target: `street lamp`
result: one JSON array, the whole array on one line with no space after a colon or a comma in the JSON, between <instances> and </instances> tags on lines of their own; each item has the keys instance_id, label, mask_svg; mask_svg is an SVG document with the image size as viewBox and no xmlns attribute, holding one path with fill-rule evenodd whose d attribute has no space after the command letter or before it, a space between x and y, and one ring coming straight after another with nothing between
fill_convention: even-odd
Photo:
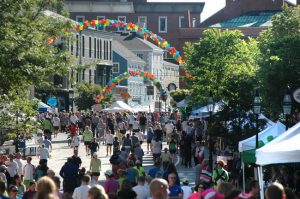
<instances>
[{"instance_id":1,"label":"street lamp","mask_svg":"<svg viewBox=\"0 0 300 199\"><path fill-rule=\"evenodd\" d=\"M256 150L258 147L258 135L259 131L258 124L258 118L261 111L261 103L259 94L258 90L256 90L256 94L255 95L253 107L254 113L256 116Z\"/></svg>"},{"instance_id":2,"label":"street lamp","mask_svg":"<svg viewBox=\"0 0 300 199\"><path fill-rule=\"evenodd\" d=\"M209 113L209 125L211 129L212 119L213 113L215 105L214 104L212 93L210 90L207 103L207 109ZM213 169L213 148L212 137L212 133L210 129L209 134L209 164L211 169Z\"/></svg>"},{"instance_id":3,"label":"street lamp","mask_svg":"<svg viewBox=\"0 0 300 199\"><path fill-rule=\"evenodd\" d=\"M73 112L74 97L74 91L73 90L69 90L69 101L70 105L69 108L69 112Z\"/></svg>"},{"instance_id":4,"label":"street lamp","mask_svg":"<svg viewBox=\"0 0 300 199\"><path fill-rule=\"evenodd\" d=\"M286 126L286 131L288 128L288 115L292 114L291 113L292 107L292 101L291 96L289 92L289 86L287 86L286 94L284 95L283 104L283 112L285 116Z\"/></svg>"}]
</instances>

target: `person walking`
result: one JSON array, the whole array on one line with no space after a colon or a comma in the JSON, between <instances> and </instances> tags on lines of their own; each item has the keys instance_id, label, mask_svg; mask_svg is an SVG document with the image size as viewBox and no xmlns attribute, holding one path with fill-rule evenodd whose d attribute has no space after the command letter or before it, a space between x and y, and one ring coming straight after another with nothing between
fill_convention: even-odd
<instances>
[{"instance_id":1,"label":"person walking","mask_svg":"<svg viewBox=\"0 0 300 199\"><path fill-rule=\"evenodd\" d=\"M94 137L98 137L98 134L95 132L97 132L97 128L98 124L100 121L100 120L99 116L95 113L94 113L91 119L92 121L91 120L92 124L92 128L93 134Z\"/></svg>"},{"instance_id":2,"label":"person walking","mask_svg":"<svg viewBox=\"0 0 300 199\"><path fill-rule=\"evenodd\" d=\"M47 165L47 162L50 156L49 151L45 146L45 144L42 144L42 147L40 153L39 157L40 155L40 160L41 162L45 162Z\"/></svg>"},{"instance_id":3,"label":"person walking","mask_svg":"<svg viewBox=\"0 0 300 199\"><path fill-rule=\"evenodd\" d=\"M17 164L17 173L21 178L22 180L23 178L23 171L24 163L22 159L22 156L20 152L19 151L16 155L16 157L15 161Z\"/></svg>"},{"instance_id":4,"label":"person walking","mask_svg":"<svg viewBox=\"0 0 300 199\"><path fill-rule=\"evenodd\" d=\"M91 153L91 157L93 157L93 154L97 152L95 151L99 151L100 148L98 143L96 142L96 138L92 138L92 142L90 142L89 147Z\"/></svg>"},{"instance_id":5,"label":"person walking","mask_svg":"<svg viewBox=\"0 0 300 199\"><path fill-rule=\"evenodd\" d=\"M98 157L96 152L95 152L92 157L90 164L90 170L92 173L92 183L97 183L98 181L99 175L100 177L101 165L101 161Z\"/></svg>"},{"instance_id":6,"label":"person walking","mask_svg":"<svg viewBox=\"0 0 300 199\"><path fill-rule=\"evenodd\" d=\"M54 138L57 137L58 134L60 129L60 119L55 113L52 119L54 134Z\"/></svg>"},{"instance_id":7,"label":"person walking","mask_svg":"<svg viewBox=\"0 0 300 199\"><path fill-rule=\"evenodd\" d=\"M44 136L43 144L45 145L45 149L46 147L50 153L52 150L52 143L48 138L47 136Z\"/></svg>"},{"instance_id":8,"label":"person walking","mask_svg":"<svg viewBox=\"0 0 300 199\"><path fill-rule=\"evenodd\" d=\"M151 197L152 195L152 199L167 199L170 197L168 196L169 190L169 186L167 181L163 179L159 178L156 178L152 180L149 186L150 192Z\"/></svg>"},{"instance_id":9,"label":"person walking","mask_svg":"<svg viewBox=\"0 0 300 199\"><path fill-rule=\"evenodd\" d=\"M152 153L152 140L154 136L153 128L151 127L149 127L147 133L147 152L148 154L151 150Z\"/></svg>"},{"instance_id":10,"label":"person walking","mask_svg":"<svg viewBox=\"0 0 300 199\"><path fill-rule=\"evenodd\" d=\"M71 194L74 190L76 186L76 181L78 174L78 170L76 166L72 163L72 159L70 156L67 160L67 161L63 166L60 171L59 174L63 179L63 188L64 192Z\"/></svg>"},{"instance_id":11,"label":"person walking","mask_svg":"<svg viewBox=\"0 0 300 199\"><path fill-rule=\"evenodd\" d=\"M83 139L86 151L86 154L87 156L91 154L90 153L89 146L92 141L93 137L93 132L91 131L89 126L87 126L86 125L85 130L83 133Z\"/></svg>"},{"instance_id":12,"label":"person walking","mask_svg":"<svg viewBox=\"0 0 300 199\"><path fill-rule=\"evenodd\" d=\"M114 177L112 170L107 170L105 173L106 181L104 183L104 188L107 194L110 195L115 195L116 197L117 193L117 192L119 188L119 184L118 182Z\"/></svg>"},{"instance_id":13,"label":"person walking","mask_svg":"<svg viewBox=\"0 0 300 199\"><path fill-rule=\"evenodd\" d=\"M23 168L23 174L24 174L23 178L23 182L26 187L27 189L29 185L32 181L33 182L35 174L35 168L33 164L31 164L32 159L31 157L27 157L27 162Z\"/></svg>"},{"instance_id":14,"label":"person walking","mask_svg":"<svg viewBox=\"0 0 300 199\"><path fill-rule=\"evenodd\" d=\"M17 170L18 166L16 162L14 161L14 157L11 153L9 156L9 160L7 163L6 161L7 171L8 172L10 177L8 180L7 178L8 184L10 184L14 182L14 178L17 173Z\"/></svg>"},{"instance_id":15,"label":"person walking","mask_svg":"<svg viewBox=\"0 0 300 199\"><path fill-rule=\"evenodd\" d=\"M108 156L108 154L111 155L112 153L112 146L114 142L114 137L111 133L109 129L106 135L105 134L106 146L107 144L106 148L106 152L107 152L106 156Z\"/></svg>"},{"instance_id":16,"label":"person walking","mask_svg":"<svg viewBox=\"0 0 300 199\"><path fill-rule=\"evenodd\" d=\"M90 176L86 175L85 174L82 178L81 182L81 186L80 186L76 188L75 189L72 195L72 198L75 199L87 199L88 197L88 192L91 187L89 184L90 182Z\"/></svg>"}]
</instances>

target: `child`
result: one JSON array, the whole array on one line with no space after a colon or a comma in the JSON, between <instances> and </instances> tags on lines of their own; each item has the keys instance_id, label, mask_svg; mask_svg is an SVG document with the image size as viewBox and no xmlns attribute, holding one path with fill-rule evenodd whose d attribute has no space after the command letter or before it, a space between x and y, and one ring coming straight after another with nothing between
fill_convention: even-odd
<instances>
[{"instance_id":1,"label":"child","mask_svg":"<svg viewBox=\"0 0 300 199\"><path fill-rule=\"evenodd\" d=\"M73 135L72 144L71 142L71 147L75 149L77 148L78 150L80 143L80 138L78 134L78 132L74 137Z\"/></svg>"}]
</instances>

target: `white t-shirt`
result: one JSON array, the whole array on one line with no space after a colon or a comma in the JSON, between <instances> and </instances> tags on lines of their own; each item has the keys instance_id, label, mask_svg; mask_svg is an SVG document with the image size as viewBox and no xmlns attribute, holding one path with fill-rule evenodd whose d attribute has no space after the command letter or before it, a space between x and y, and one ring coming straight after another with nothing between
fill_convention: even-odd
<instances>
[{"instance_id":1,"label":"white t-shirt","mask_svg":"<svg viewBox=\"0 0 300 199\"><path fill-rule=\"evenodd\" d=\"M134 121L133 126L132 128L135 129L139 129L139 122L138 121Z\"/></svg>"},{"instance_id":2,"label":"white t-shirt","mask_svg":"<svg viewBox=\"0 0 300 199\"><path fill-rule=\"evenodd\" d=\"M33 180L34 166L32 164L28 164L28 162L24 167L23 169L24 179L29 180Z\"/></svg>"},{"instance_id":3,"label":"white t-shirt","mask_svg":"<svg viewBox=\"0 0 300 199\"><path fill-rule=\"evenodd\" d=\"M79 187L75 188L75 189L72 196L73 199L87 199L88 197L88 192L91 187L90 185L82 185Z\"/></svg>"},{"instance_id":4,"label":"white t-shirt","mask_svg":"<svg viewBox=\"0 0 300 199\"><path fill-rule=\"evenodd\" d=\"M49 157L49 150L46 148L42 148L40 154L40 160L44 159L48 159Z\"/></svg>"},{"instance_id":5,"label":"white t-shirt","mask_svg":"<svg viewBox=\"0 0 300 199\"><path fill-rule=\"evenodd\" d=\"M129 118L129 124L133 124L135 120L135 116L134 115L130 115Z\"/></svg>"},{"instance_id":6,"label":"white t-shirt","mask_svg":"<svg viewBox=\"0 0 300 199\"><path fill-rule=\"evenodd\" d=\"M106 143L109 144L113 144L114 138L115 137L111 134L106 134L105 137Z\"/></svg>"},{"instance_id":7,"label":"white t-shirt","mask_svg":"<svg viewBox=\"0 0 300 199\"><path fill-rule=\"evenodd\" d=\"M137 194L136 199L147 199L149 197L148 190L144 187L146 186L140 185L136 185L138 186L135 186L132 188L135 193Z\"/></svg>"},{"instance_id":8,"label":"white t-shirt","mask_svg":"<svg viewBox=\"0 0 300 199\"><path fill-rule=\"evenodd\" d=\"M57 117L53 117L52 122L53 122L53 126L57 127L60 126L60 119Z\"/></svg>"},{"instance_id":9,"label":"white t-shirt","mask_svg":"<svg viewBox=\"0 0 300 199\"><path fill-rule=\"evenodd\" d=\"M71 115L70 118L70 122L74 123L75 124L76 124L78 120L77 116L73 115Z\"/></svg>"},{"instance_id":10,"label":"white t-shirt","mask_svg":"<svg viewBox=\"0 0 300 199\"><path fill-rule=\"evenodd\" d=\"M161 143L162 145L161 141L158 141L158 142L154 140L152 140L153 149L153 153L156 154L160 154L162 149L161 148Z\"/></svg>"},{"instance_id":11,"label":"white t-shirt","mask_svg":"<svg viewBox=\"0 0 300 199\"><path fill-rule=\"evenodd\" d=\"M78 147L80 144L80 140L79 136L74 136L72 142L72 147Z\"/></svg>"},{"instance_id":12,"label":"white t-shirt","mask_svg":"<svg viewBox=\"0 0 300 199\"><path fill-rule=\"evenodd\" d=\"M17 173L18 166L16 162L14 160L13 162L9 161L7 163L6 161L7 168L8 174L9 172L10 177L14 177Z\"/></svg>"},{"instance_id":13,"label":"white t-shirt","mask_svg":"<svg viewBox=\"0 0 300 199\"><path fill-rule=\"evenodd\" d=\"M167 125L166 123L165 129L166 127L166 132L167 134L171 134L173 132L174 126L172 123L168 123Z\"/></svg>"},{"instance_id":14,"label":"white t-shirt","mask_svg":"<svg viewBox=\"0 0 300 199\"><path fill-rule=\"evenodd\" d=\"M17 172L19 176L23 175L23 169L24 163L22 159L16 159L15 161L17 164Z\"/></svg>"},{"instance_id":15,"label":"white t-shirt","mask_svg":"<svg viewBox=\"0 0 300 199\"><path fill-rule=\"evenodd\" d=\"M188 186L184 186L186 185L182 186L181 187L182 191L183 189L183 199L187 199L192 193L192 189Z\"/></svg>"}]
</instances>

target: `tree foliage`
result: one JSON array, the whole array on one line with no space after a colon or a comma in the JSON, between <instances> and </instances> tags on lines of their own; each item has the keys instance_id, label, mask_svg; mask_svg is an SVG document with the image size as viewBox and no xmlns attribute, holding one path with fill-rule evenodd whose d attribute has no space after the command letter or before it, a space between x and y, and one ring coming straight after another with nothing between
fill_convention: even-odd
<instances>
[{"instance_id":1,"label":"tree foliage","mask_svg":"<svg viewBox=\"0 0 300 199\"><path fill-rule=\"evenodd\" d=\"M38 101L29 100L28 96L24 91L17 92L19 93L10 92L6 95L0 95L0 131L5 135L1 137L1 141L9 139L13 139L17 138L17 135L23 133L27 135L27 139L32 133L36 132L36 130L39 126L38 122L35 119L36 114L38 107Z\"/></svg>"},{"instance_id":2,"label":"tree foliage","mask_svg":"<svg viewBox=\"0 0 300 199\"><path fill-rule=\"evenodd\" d=\"M253 100L253 92L255 84L255 73L257 69L256 57L258 56L258 50L256 41L250 37L248 41L243 40L244 35L240 31L236 30L233 31L227 30L222 31L218 29L209 29L204 32L204 37L200 39L198 43L192 44L187 44L185 48L185 53L188 68L193 78L191 83L192 97L193 101L202 105L206 104L209 93L211 90L215 101L224 100L228 106L234 109L245 110L249 110Z\"/></svg>"},{"instance_id":3,"label":"tree foliage","mask_svg":"<svg viewBox=\"0 0 300 199\"><path fill-rule=\"evenodd\" d=\"M174 90L170 92L170 96L175 100L173 101L179 102L186 98L186 97L190 96L190 90L184 89L177 89L179 90Z\"/></svg>"},{"instance_id":4,"label":"tree foliage","mask_svg":"<svg viewBox=\"0 0 300 199\"><path fill-rule=\"evenodd\" d=\"M95 101L96 94L97 94L101 93L102 89L102 88L100 85L84 83L83 83L76 85L77 92L78 90L78 95L75 99L75 103L79 111L80 110L90 110L92 106L96 104ZM112 99L112 95L106 95L105 100L104 98L101 102L101 104L109 105L110 104Z\"/></svg>"},{"instance_id":5,"label":"tree foliage","mask_svg":"<svg viewBox=\"0 0 300 199\"><path fill-rule=\"evenodd\" d=\"M54 75L62 75L66 73L71 65L71 56L68 52L61 48L61 45L45 45L47 40L60 35L64 32L64 39L67 40L67 32L70 31L71 25L69 22L60 18L47 16L42 12L47 9L57 10L55 11L63 12L61 0L50 0L46 1L42 0L4 0L0 2L0 21L1 25L0 34L0 93L8 94L12 90L18 90L27 89L29 85L39 85L46 80L46 77Z\"/></svg>"},{"instance_id":6,"label":"tree foliage","mask_svg":"<svg viewBox=\"0 0 300 199\"><path fill-rule=\"evenodd\" d=\"M280 14L276 15L272 18L272 26L258 37L259 47L261 52L260 67L258 74L261 87L261 93L263 97L263 106L267 112L277 115L282 112L282 102L286 87L290 85L293 90L299 87L300 83L300 10L300 6L296 7L289 7L285 6Z\"/></svg>"}]
</instances>

